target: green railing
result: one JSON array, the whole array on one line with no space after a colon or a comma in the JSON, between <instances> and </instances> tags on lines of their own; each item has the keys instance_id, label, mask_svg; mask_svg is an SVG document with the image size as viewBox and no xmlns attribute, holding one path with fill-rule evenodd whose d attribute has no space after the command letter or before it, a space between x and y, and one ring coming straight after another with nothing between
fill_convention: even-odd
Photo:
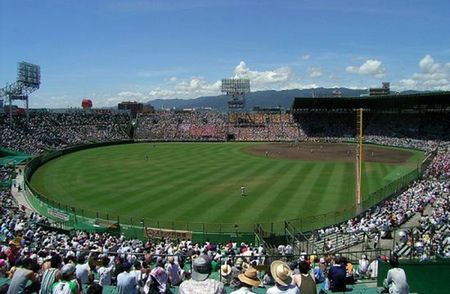
<instances>
[{"instance_id":1,"label":"green railing","mask_svg":"<svg viewBox=\"0 0 450 294\"><path fill-rule=\"evenodd\" d=\"M170 220L157 220L121 214L116 214L105 211L73 207L48 198L34 190L29 184L31 178L35 170L48 161L71 152L96 147L118 144L128 144L134 141L122 141L118 142L98 143L86 145L81 145L54 152L41 155L32 159L25 170L25 189L28 200L40 213L66 226L89 231L107 230L108 225L120 224L120 231L128 236L139 237L143 236L143 227L192 231L198 240L215 239L239 240L252 238L256 225L267 235L285 235L285 222L287 222L298 231L304 232L336 224L347 220L372 207L387 198L397 194L420 176L419 169L414 170L372 193L364 197L361 207L351 206L324 214L312 216L273 222L253 223L201 223Z\"/></svg>"}]
</instances>

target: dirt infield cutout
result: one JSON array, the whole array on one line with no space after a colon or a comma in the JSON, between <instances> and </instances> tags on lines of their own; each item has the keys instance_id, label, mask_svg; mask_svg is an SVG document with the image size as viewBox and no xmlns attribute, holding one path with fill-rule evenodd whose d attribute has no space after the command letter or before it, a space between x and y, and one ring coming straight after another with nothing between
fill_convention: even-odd
<instances>
[{"instance_id":1,"label":"dirt infield cutout","mask_svg":"<svg viewBox=\"0 0 450 294\"><path fill-rule=\"evenodd\" d=\"M356 144L344 143L320 143L304 142L296 143L292 143L271 143L253 146L249 147L246 151L252 154L273 158L310 161L328 161L351 162L355 162ZM363 157L366 162L370 162L391 163L396 164L405 162L414 154L410 151L390 148L386 148L374 145L365 145L363 148Z\"/></svg>"}]
</instances>

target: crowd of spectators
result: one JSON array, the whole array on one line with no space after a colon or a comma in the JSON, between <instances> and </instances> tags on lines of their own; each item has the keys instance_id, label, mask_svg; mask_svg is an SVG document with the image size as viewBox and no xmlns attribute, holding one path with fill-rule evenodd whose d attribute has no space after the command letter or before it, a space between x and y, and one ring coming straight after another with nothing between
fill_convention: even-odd
<instances>
[{"instance_id":1,"label":"crowd of spectators","mask_svg":"<svg viewBox=\"0 0 450 294\"><path fill-rule=\"evenodd\" d=\"M228 135L236 141L292 141L319 140L338 141L353 140L356 133L356 122L354 113L350 112L336 113L279 113L251 112L224 114L218 112L206 111L202 112L190 111L177 112L173 111L164 111L139 116L137 120L136 138L141 139L168 140L226 140ZM450 136L446 131L450 126L444 115L436 114L422 115L419 119L417 115L394 113L390 114L368 114L364 116L364 139L368 142L399 146L420 147L432 150L437 147L437 142L441 140L450 140ZM424 146L423 141L428 141L428 146ZM436 127L436 121L440 122Z\"/></svg>"},{"instance_id":2,"label":"crowd of spectators","mask_svg":"<svg viewBox=\"0 0 450 294\"><path fill-rule=\"evenodd\" d=\"M211 111L161 111L138 116L135 122L134 138L146 140L218 140L223 141L231 138L238 141L301 141L312 140L341 141L352 140L355 136L355 117L353 113L279 113L256 112L227 114ZM0 116L0 138L1 146L34 154L50 149L58 149L66 146L84 142L105 141L128 139L130 134L127 132L132 121L128 114L115 114L107 112L94 113L75 111L62 113L46 112L31 112L28 125L24 115L14 116L11 125L7 115ZM446 131L450 128L449 122L437 114L424 115L418 120L417 115L407 114L368 114L364 120L364 141L373 143L423 149L427 151L434 150L441 140L449 140L450 138ZM441 123L436 126L436 120Z\"/></svg>"},{"instance_id":3,"label":"crowd of spectators","mask_svg":"<svg viewBox=\"0 0 450 294\"><path fill-rule=\"evenodd\" d=\"M363 114L363 129L364 137L369 136L369 137L380 138L380 140L392 138L414 142L415 141L450 141L450 135L447 130L450 129L450 121L445 113L429 113L425 114L401 113L372 113L368 112ZM306 112L294 113L295 121L307 137L312 137L344 139L353 139L356 135L356 115L352 112L324 113Z\"/></svg>"},{"instance_id":4,"label":"crowd of spectators","mask_svg":"<svg viewBox=\"0 0 450 294\"><path fill-rule=\"evenodd\" d=\"M419 223L415 227L400 231L400 236L395 248L397 252L405 251L411 255L419 258L424 261L428 260L432 256L439 254L444 257L450 258L450 191L449 154L448 146L439 150L426 174L427 178L432 182L428 186L427 194L432 196L428 202L430 208L426 214L423 206L419 208L418 213L420 213ZM432 193L433 189L437 193Z\"/></svg>"},{"instance_id":5,"label":"crowd of spectators","mask_svg":"<svg viewBox=\"0 0 450 294\"><path fill-rule=\"evenodd\" d=\"M363 249L379 248L380 238L393 239L392 231L400 232L400 237L395 236L397 240L394 251L401 256L405 251L408 255L430 257L438 254L442 256L450 256L450 221L449 217L450 207L450 177L447 171L449 154L448 145L441 146L425 174L424 178L413 183L404 191L394 198L386 200L359 216L340 224L312 232L311 237L316 244L322 244L325 251L332 251L339 249L339 245L347 246L358 243L364 242ZM409 230L399 231L400 226L417 214L421 215L418 227ZM342 240L348 235L352 236L347 244L342 244ZM424 214L426 207L432 207L429 215ZM428 142L424 142L424 145L419 147L428 146Z\"/></svg>"},{"instance_id":6,"label":"crowd of spectators","mask_svg":"<svg viewBox=\"0 0 450 294\"><path fill-rule=\"evenodd\" d=\"M11 123L8 115L4 114L0 116L0 146L30 154L37 154L47 150L53 150L63 148L67 146L88 142L96 142L121 140L129 138L126 132L130 117L126 114L114 114L106 112L98 113L77 112L71 112L58 113L48 112L30 112L28 124L25 115L15 115Z\"/></svg>"},{"instance_id":7,"label":"crowd of spectators","mask_svg":"<svg viewBox=\"0 0 450 294\"><path fill-rule=\"evenodd\" d=\"M439 151L438 155L436 156L436 160L434 160L430 169L429 170L429 174L437 178L448 179L450 178L450 151L447 149L450 148L450 144L445 152L445 150L443 150Z\"/></svg>"},{"instance_id":8,"label":"crowd of spectators","mask_svg":"<svg viewBox=\"0 0 450 294\"><path fill-rule=\"evenodd\" d=\"M182 140L225 140L226 136L226 115L216 112L194 112L188 111L180 112L169 111L165 112L160 112L142 115L137 118L137 126L135 134L135 139L142 139L165 140L171 141Z\"/></svg>"}]
</instances>

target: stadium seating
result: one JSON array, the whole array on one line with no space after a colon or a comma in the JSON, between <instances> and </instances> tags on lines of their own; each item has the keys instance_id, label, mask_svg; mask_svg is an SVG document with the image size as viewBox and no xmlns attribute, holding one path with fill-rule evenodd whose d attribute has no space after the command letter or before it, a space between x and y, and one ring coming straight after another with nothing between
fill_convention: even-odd
<instances>
[{"instance_id":1,"label":"stadium seating","mask_svg":"<svg viewBox=\"0 0 450 294\"><path fill-rule=\"evenodd\" d=\"M449 221L450 201L450 162L448 124L439 114L434 114L419 123L413 115L391 115L367 116L366 141L380 144L421 149L436 155L423 177L394 198L388 199L353 219L309 233L309 241L319 257L332 258L332 254L368 240L376 240L387 227L400 229L412 217L421 213L423 206L428 207L428 213L420 218L419 224L414 228L406 229L394 251L399 255L410 258L428 259L437 256L450 257L450 225ZM83 251L93 263L108 255L117 265L138 260L147 264L150 270L159 257L176 256L180 263L202 253L206 253L220 263L229 262L233 267L237 264L235 256L242 254L247 263L255 265L267 265L267 248L244 243L214 244L207 242L196 244L185 240L175 243L166 240L156 243L99 233L75 232L71 235L48 229L56 225L37 214L24 210L10 192L19 190L13 185L16 169L7 165L0 168L0 182L12 181L7 186L0 186L1 214L0 241L0 259L5 261L5 270L10 271L18 259L31 258L39 267L50 254L60 254L68 262ZM354 136L354 117L348 114L283 114L249 113L236 116L228 126L226 114L211 112L159 112L138 117L135 139L176 141L181 140L226 140L228 134L233 132L236 140L251 141L301 141L306 140L345 141ZM35 113L30 115L30 122L27 126L25 117L14 117L11 127L7 116L0 117L0 147L36 154L82 143L122 140L129 139L128 127L131 123L130 118L125 114L68 112L64 113ZM364 280L350 286L353 293L377 293L378 289L372 280ZM291 261L310 257L294 256L293 248L286 245L277 257ZM102 293L116 293L116 286L106 286ZM0 285L11 282L0 273ZM265 293L265 288L258 288L256 293ZM216 270L212 277L221 279ZM433 128L437 122L441 123L438 128ZM179 288L173 287L173 292L177 293ZM231 287L227 286L227 293L231 292ZM92 266L95 272L99 267Z\"/></svg>"}]
</instances>

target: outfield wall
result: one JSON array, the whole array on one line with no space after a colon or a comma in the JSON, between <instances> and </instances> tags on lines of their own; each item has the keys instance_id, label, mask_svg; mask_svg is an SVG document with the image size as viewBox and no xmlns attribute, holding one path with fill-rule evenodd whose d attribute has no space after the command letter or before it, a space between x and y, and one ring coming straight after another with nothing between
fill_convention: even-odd
<instances>
[{"instance_id":1,"label":"outfield wall","mask_svg":"<svg viewBox=\"0 0 450 294\"><path fill-rule=\"evenodd\" d=\"M376 205L385 199L398 194L409 184L420 177L419 167L407 174L369 195L364 197L361 207L350 206L343 209L320 215L290 219L283 221L254 224L237 223L190 223L175 221L165 221L114 214L99 210L80 209L76 207L70 207L60 202L49 199L36 191L28 184L34 172L42 165L51 160L69 153L85 149L113 145L134 143L129 139L128 141L108 142L79 145L55 152L43 154L32 159L25 169L24 177L25 181L25 194L30 204L41 214L67 227L84 230L92 232L109 230L119 232L131 237L144 237L144 227L177 230L183 230L193 232L193 239L197 241L203 241L207 239L218 242L224 242L230 240L249 240L254 241L254 234L256 226L258 226L260 234L266 237L285 234L286 222L297 231L305 232L343 222ZM121 225L115 228L117 224Z\"/></svg>"}]
</instances>

